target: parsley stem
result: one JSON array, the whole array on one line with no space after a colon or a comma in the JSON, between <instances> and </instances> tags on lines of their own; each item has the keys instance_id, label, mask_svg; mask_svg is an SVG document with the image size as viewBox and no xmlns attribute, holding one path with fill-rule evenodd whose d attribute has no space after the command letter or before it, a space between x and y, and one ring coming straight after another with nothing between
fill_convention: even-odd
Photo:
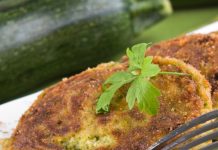
<instances>
[{"instance_id":1,"label":"parsley stem","mask_svg":"<svg viewBox=\"0 0 218 150\"><path fill-rule=\"evenodd\" d=\"M177 75L186 76L190 76L190 75L186 73L172 72L159 72L159 74L163 74L172 75Z\"/></svg>"}]
</instances>

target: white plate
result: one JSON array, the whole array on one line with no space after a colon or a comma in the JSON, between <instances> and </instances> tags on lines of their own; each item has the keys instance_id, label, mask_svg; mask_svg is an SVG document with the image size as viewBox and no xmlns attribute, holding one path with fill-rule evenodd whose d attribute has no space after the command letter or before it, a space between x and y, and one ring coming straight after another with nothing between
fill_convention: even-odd
<instances>
[{"instance_id":1,"label":"white plate","mask_svg":"<svg viewBox=\"0 0 218 150\"><path fill-rule=\"evenodd\" d=\"M0 105L0 138L6 138L10 136L16 126L19 119L26 110L30 107L33 102L41 92L41 91L38 92L28 96L23 97L7 103ZM203 27L188 34L192 34L201 33L206 34L211 32L218 31L218 21Z\"/></svg>"}]
</instances>

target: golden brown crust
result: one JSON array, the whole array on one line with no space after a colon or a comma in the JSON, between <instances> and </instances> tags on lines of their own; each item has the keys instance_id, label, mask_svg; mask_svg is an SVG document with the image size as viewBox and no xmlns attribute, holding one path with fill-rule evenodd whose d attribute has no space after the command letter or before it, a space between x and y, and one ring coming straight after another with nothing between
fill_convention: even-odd
<instances>
[{"instance_id":1,"label":"golden brown crust","mask_svg":"<svg viewBox=\"0 0 218 150\"><path fill-rule=\"evenodd\" d=\"M210 85L199 72L189 65L188 66L182 62L175 59L155 57L154 60L155 63L161 64L161 69L165 71L182 71L191 74L194 79L194 81L188 77L168 76L163 75L151 80L160 90L161 88L162 95L159 99L161 103L160 111L158 115L150 118L148 122L143 125L145 126L134 128L127 133L127 135L125 130L122 136L122 132L118 134L119 144L115 149L118 150L124 150L128 149L132 150L137 149L143 150L149 147L151 144L159 139L182 124L188 121L186 120L191 120L196 117L203 113L209 112L212 108L212 104L210 100ZM203 94L203 97L197 96L196 94L199 90L201 91L199 95ZM208 108L203 106L207 103ZM173 66L169 66L166 64L172 64ZM202 102L205 101L204 105ZM174 66L178 67L177 69Z\"/></svg>"},{"instance_id":2,"label":"golden brown crust","mask_svg":"<svg viewBox=\"0 0 218 150\"><path fill-rule=\"evenodd\" d=\"M218 33L210 33L212 34L203 35L201 34L184 36L170 40L161 42L156 44L152 45L147 54L148 55L155 55L173 57L180 59L187 63L192 65L201 71L202 74L206 76L207 80L208 79L212 86L212 98L214 106L214 107L218 107Z\"/></svg>"},{"instance_id":3,"label":"golden brown crust","mask_svg":"<svg viewBox=\"0 0 218 150\"><path fill-rule=\"evenodd\" d=\"M27 150L36 149L58 149L56 150L63 149L56 144L53 144L52 137L59 135L63 136L68 133L76 133L81 127L81 116L80 111L83 111L82 105L84 101L96 99L101 89L101 85L106 77L110 75L113 72L121 68L119 65L115 67L111 67L115 63L108 63L110 64L101 65L95 69L90 69L78 75L72 77L59 83L58 84L47 89L39 96L37 101L33 105L22 117L20 120L16 130L13 135L12 142L13 140L13 149L29 149Z\"/></svg>"},{"instance_id":4,"label":"golden brown crust","mask_svg":"<svg viewBox=\"0 0 218 150\"><path fill-rule=\"evenodd\" d=\"M75 143L81 146L85 146L83 142L88 145L92 141L106 141L110 144L103 144L93 148L93 144L90 149L105 149L134 150L136 149L143 150L178 126L210 110L211 110L210 87L204 77L195 69L176 59L164 58L156 57L153 62L159 64L162 70L167 71L180 71L189 73L191 76L160 75L151 79L152 83L161 90L161 96L159 97L160 105L160 109L158 115L154 116L149 116L138 111L137 107L130 111L125 100L125 95L128 85L120 89L116 94L113 100L109 113L105 115L95 115L95 107L96 101L102 90L101 84L113 73L127 68L126 62L122 63L115 63L101 64L96 68L87 70L73 77L64 80L56 85L45 90L27 112L22 117L11 139L11 149L16 150L36 150L47 149L60 150L66 148L75 148Z\"/></svg>"}]
</instances>

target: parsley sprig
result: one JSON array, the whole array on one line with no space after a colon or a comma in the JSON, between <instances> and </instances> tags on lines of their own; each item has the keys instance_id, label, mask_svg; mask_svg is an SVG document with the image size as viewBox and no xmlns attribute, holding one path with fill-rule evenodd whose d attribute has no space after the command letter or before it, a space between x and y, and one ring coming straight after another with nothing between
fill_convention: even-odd
<instances>
[{"instance_id":1,"label":"parsley sprig","mask_svg":"<svg viewBox=\"0 0 218 150\"><path fill-rule=\"evenodd\" d=\"M112 99L117 90L127 83L130 83L130 86L127 92L126 99L130 111L134 106L137 100L139 110L147 113L151 115L157 114L159 107L159 103L158 98L161 94L159 89L158 89L149 81L151 77L153 77L159 74L185 75L184 73L172 72L161 72L160 67L156 64L152 64L153 57L151 56L143 57L146 51L148 46L149 45L145 43L141 43L133 46L130 51L129 47L126 52L129 60L129 66L127 71L123 71L115 73L108 78L103 85L103 92L99 98L97 102L96 113L104 113L109 111L109 107Z\"/></svg>"}]
</instances>

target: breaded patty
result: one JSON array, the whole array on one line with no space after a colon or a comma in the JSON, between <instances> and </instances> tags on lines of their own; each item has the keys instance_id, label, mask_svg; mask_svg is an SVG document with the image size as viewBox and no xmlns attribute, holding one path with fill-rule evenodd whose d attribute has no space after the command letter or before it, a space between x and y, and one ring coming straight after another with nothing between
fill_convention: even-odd
<instances>
[{"instance_id":1,"label":"breaded patty","mask_svg":"<svg viewBox=\"0 0 218 150\"><path fill-rule=\"evenodd\" d=\"M185 36L162 42L153 45L150 49L147 54L150 55L155 55L173 57L180 59L187 63L192 65L196 68L199 69L202 74L206 76L207 80L208 79L212 86L212 97L213 103L216 108L218 107L218 33L210 33L212 34L202 35L203 34L191 35Z\"/></svg>"},{"instance_id":2,"label":"breaded patty","mask_svg":"<svg viewBox=\"0 0 218 150\"><path fill-rule=\"evenodd\" d=\"M127 69L128 65L126 62L118 63L113 62L99 65L95 68L87 70L79 74L69 78L45 90L38 98L28 111L21 118L18 125L11 138L7 142L5 150L61 150L65 149L74 150L139 150L144 150L159 139L174 129L192 119L212 110L212 102L210 98L210 86L206 79L194 68L177 59L155 57L153 62L160 65L161 71L175 71L188 73L191 76L162 75L158 75L150 80L162 92L159 98L160 104L160 109L157 115L151 116L141 112L135 106L133 110L129 110L125 98L126 93L129 85L125 86L118 91L113 98L109 113L96 115L95 111L97 99L102 92L102 85L107 78L115 72Z\"/></svg>"}]
</instances>

